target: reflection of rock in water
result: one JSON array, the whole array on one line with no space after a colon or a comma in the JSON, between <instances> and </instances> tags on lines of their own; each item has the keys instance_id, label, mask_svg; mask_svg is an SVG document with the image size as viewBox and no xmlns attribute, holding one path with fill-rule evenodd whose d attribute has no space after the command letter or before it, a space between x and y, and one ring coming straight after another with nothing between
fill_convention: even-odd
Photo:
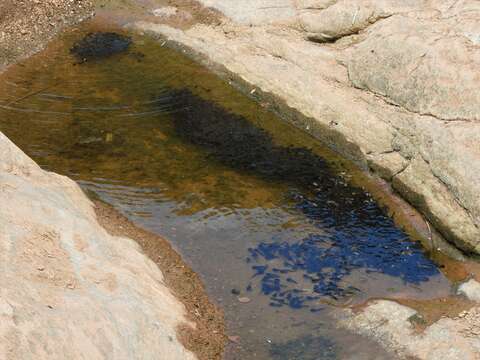
<instances>
[{"instance_id":1,"label":"reflection of rock in water","mask_svg":"<svg viewBox=\"0 0 480 360\"><path fill-rule=\"evenodd\" d=\"M333 360L337 359L334 343L327 338L310 336L306 336L301 338L282 343L272 343L271 346L270 353L273 359L278 360L291 360L295 359L310 360Z\"/></svg>"},{"instance_id":2,"label":"reflection of rock in water","mask_svg":"<svg viewBox=\"0 0 480 360\"><path fill-rule=\"evenodd\" d=\"M91 60L105 58L127 50L131 43L131 38L120 34L109 32L98 32L94 33L91 33L87 35L81 40L75 43L70 52L77 57L79 61L83 62Z\"/></svg>"},{"instance_id":3,"label":"reflection of rock in water","mask_svg":"<svg viewBox=\"0 0 480 360\"><path fill-rule=\"evenodd\" d=\"M300 241L263 243L251 250L247 261L252 263L255 278L259 279L262 292L270 297L272 306L287 305L294 308L304 307L324 296L339 298L358 289L341 287L341 281L355 269L364 269L368 272L377 272L401 278L408 283L418 284L439 273L434 264L425 257L419 246L409 241L407 235L397 228L392 221L367 193L360 189L349 186L330 170L326 162L308 149L283 147L274 144L270 135L241 116L229 112L184 90L173 95L176 110L172 115L177 134L186 140L203 148L212 159L238 170L245 171L271 181L289 183L291 190L289 196L304 215L321 230L321 234L315 233ZM304 282L308 283L313 291L304 290Z\"/></svg>"}]
</instances>

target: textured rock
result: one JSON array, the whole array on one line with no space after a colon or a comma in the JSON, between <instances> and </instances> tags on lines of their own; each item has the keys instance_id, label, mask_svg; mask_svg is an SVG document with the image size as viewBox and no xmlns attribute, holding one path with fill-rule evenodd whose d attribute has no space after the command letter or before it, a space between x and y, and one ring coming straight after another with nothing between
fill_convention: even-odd
<instances>
[{"instance_id":1,"label":"textured rock","mask_svg":"<svg viewBox=\"0 0 480 360\"><path fill-rule=\"evenodd\" d=\"M296 7L298 11L298 21L301 28L306 32L309 39L321 42L327 42L336 40L342 37L358 33L380 20L387 18L393 15L410 11L413 9L422 9L424 6L424 1L412 0L408 1L402 0L364 0L360 2L357 0L337 0L335 1L297 1Z\"/></svg>"},{"instance_id":2,"label":"textured rock","mask_svg":"<svg viewBox=\"0 0 480 360\"><path fill-rule=\"evenodd\" d=\"M413 358L425 360L435 360L439 359L450 360L474 360L480 358L480 317L480 309L476 307L464 312L456 318L442 318L419 333L411 320L417 314L415 310L390 301L379 300L373 302L357 315L348 309L339 315L339 325L366 336L373 337L391 351L395 352L400 358Z\"/></svg>"},{"instance_id":3,"label":"textured rock","mask_svg":"<svg viewBox=\"0 0 480 360\"><path fill-rule=\"evenodd\" d=\"M479 89L480 75L480 48L473 46L470 40L461 34L452 31L449 22L443 22L438 19L416 19L398 15L385 20L371 28L367 37L349 52L348 69L350 78L354 86L371 91L386 97L390 101L416 113L431 115L444 120L480 120L480 93ZM476 26L480 26L480 20Z\"/></svg>"},{"instance_id":4,"label":"textured rock","mask_svg":"<svg viewBox=\"0 0 480 360\"><path fill-rule=\"evenodd\" d=\"M296 14L293 4L293 0L216 0L199 0L200 3L207 7L211 7L216 9L233 19L238 23L246 25L252 25L280 23L292 23L295 19Z\"/></svg>"},{"instance_id":5,"label":"textured rock","mask_svg":"<svg viewBox=\"0 0 480 360\"><path fill-rule=\"evenodd\" d=\"M136 243L129 239L110 236L97 222L92 205L75 183L67 178L43 171L0 132L0 262L1 266L0 283L0 358L31 359L195 359L194 355L183 348L177 339L176 328L185 323L184 308L163 283L163 276L157 266L141 253Z\"/></svg>"},{"instance_id":6,"label":"textured rock","mask_svg":"<svg viewBox=\"0 0 480 360\"><path fill-rule=\"evenodd\" d=\"M429 214L429 218L433 225L450 239L468 251L480 253L480 238L478 233L478 229L470 220L469 214L456 202L452 194L441 181L440 181L433 175L429 166L422 158L415 158L404 171L395 176L393 180L393 185L394 189L401 193L409 202L422 212Z\"/></svg>"},{"instance_id":7,"label":"textured rock","mask_svg":"<svg viewBox=\"0 0 480 360\"><path fill-rule=\"evenodd\" d=\"M463 295L467 297L469 299L473 301L480 302L480 283L473 279L461 284L458 289L458 293Z\"/></svg>"},{"instance_id":8,"label":"textured rock","mask_svg":"<svg viewBox=\"0 0 480 360\"><path fill-rule=\"evenodd\" d=\"M377 155L369 164L370 168L375 172L381 177L386 180L392 180L394 176L405 170L409 163L404 157L397 152L394 151L389 153L381 154Z\"/></svg>"}]
</instances>

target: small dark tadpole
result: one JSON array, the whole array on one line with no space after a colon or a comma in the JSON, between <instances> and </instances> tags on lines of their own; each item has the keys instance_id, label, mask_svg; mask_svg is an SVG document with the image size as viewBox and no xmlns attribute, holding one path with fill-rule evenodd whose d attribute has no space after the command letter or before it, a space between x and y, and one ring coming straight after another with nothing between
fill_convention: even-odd
<instances>
[{"instance_id":1,"label":"small dark tadpole","mask_svg":"<svg viewBox=\"0 0 480 360\"><path fill-rule=\"evenodd\" d=\"M87 34L84 38L76 42L70 50L70 53L76 57L79 62L83 63L88 61L106 58L125 51L129 48L132 42L130 37L116 33L110 32L96 32Z\"/></svg>"}]
</instances>

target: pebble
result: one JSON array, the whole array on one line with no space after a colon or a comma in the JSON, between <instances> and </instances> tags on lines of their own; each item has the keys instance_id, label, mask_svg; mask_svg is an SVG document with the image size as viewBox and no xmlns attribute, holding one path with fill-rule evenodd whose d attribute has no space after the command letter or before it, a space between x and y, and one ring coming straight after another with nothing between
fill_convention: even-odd
<instances>
[{"instance_id":1,"label":"pebble","mask_svg":"<svg viewBox=\"0 0 480 360\"><path fill-rule=\"evenodd\" d=\"M236 295L240 295L240 291L237 289L233 288L231 291L232 294Z\"/></svg>"},{"instance_id":2,"label":"pebble","mask_svg":"<svg viewBox=\"0 0 480 360\"><path fill-rule=\"evenodd\" d=\"M238 298L238 301L241 303L247 303L251 302L251 299L247 297L242 297Z\"/></svg>"},{"instance_id":3,"label":"pebble","mask_svg":"<svg viewBox=\"0 0 480 360\"><path fill-rule=\"evenodd\" d=\"M240 342L240 337L238 336L228 336L229 341L230 341L237 344Z\"/></svg>"}]
</instances>

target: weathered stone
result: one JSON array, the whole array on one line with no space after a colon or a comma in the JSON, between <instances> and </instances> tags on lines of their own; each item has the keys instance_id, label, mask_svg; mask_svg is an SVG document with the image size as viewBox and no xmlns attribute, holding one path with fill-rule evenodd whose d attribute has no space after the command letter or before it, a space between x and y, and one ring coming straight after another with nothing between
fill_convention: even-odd
<instances>
[{"instance_id":1,"label":"weathered stone","mask_svg":"<svg viewBox=\"0 0 480 360\"><path fill-rule=\"evenodd\" d=\"M381 154L370 157L368 162L369 166L377 175L386 180L392 180L393 177L402 171L408 166L408 162L400 153L396 152L389 152L391 153Z\"/></svg>"},{"instance_id":2,"label":"weathered stone","mask_svg":"<svg viewBox=\"0 0 480 360\"><path fill-rule=\"evenodd\" d=\"M381 18L391 15L377 8L373 2L368 1L360 6L354 0L349 1L340 1L320 11L302 11L299 15L299 21L302 28L307 34L307 38L321 42L326 42L333 41L344 36L354 34L364 29Z\"/></svg>"},{"instance_id":3,"label":"weathered stone","mask_svg":"<svg viewBox=\"0 0 480 360\"><path fill-rule=\"evenodd\" d=\"M463 295L467 297L469 299L473 301L480 302L480 283L473 279L470 279L470 280L461 284L458 289L458 293Z\"/></svg>"},{"instance_id":4,"label":"weathered stone","mask_svg":"<svg viewBox=\"0 0 480 360\"><path fill-rule=\"evenodd\" d=\"M294 2L296 9L301 10L322 9L329 8L327 7L331 6L337 2L339 0L295 0Z\"/></svg>"},{"instance_id":5,"label":"weathered stone","mask_svg":"<svg viewBox=\"0 0 480 360\"><path fill-rule=\"evenodd\" d=\"M401 358L414 358L424 360L435 360L439 359L450 360L461 360L465 359L474 360L480 358L480 339L477 334L480 329L480 308L473 308L464 312L460 318L443 318L428 327L420 333L416 330L412 320L418 315L415 310L391 301L379 300L371 303L364 310L357 314L350 310L343 311L338 315L339 325L361 334L374 338L386 348L395 353Z\"/></svg>"},{"instance_id":6,"label":"weathered stone","mask_svg":"<svg viewBox=\"0 0 480 360\"><path fill-rule=\"evenodd\" d=\"M350 78L354 86L385 96L390 101L416 113L434 116L443 120L480 120L480 93L478 85L480 81L480 48L473 47L470 41L461 34L449 34L452 28L438 20L420 20L400 15L396 15L374 26L366 38L349 52L348 69Z\"/></svg>"},{"instance_id":7,"label":"weathered stone","mask_svg":"<svg viewBox=\"0 0 480 360\"><path fill-rule=\"evenodd\" d=\"M161 17L170 17L176 15L178 12L178 8L173 6L164 6L166 7L161 7L153 10L152 13L154 16Z\"/></svg>"},{"instance_id":8,"label":"weathered stone","mask_svg":"<svg viewBox=\"0 0 480 360\"><path fill-rule=\"evenodd\" d=\"M418 143L417 147L421 155L429 164L430 169L434 176L440 180L447 188L461 207L467 210L471 216L471 220L476 227L480 227L480 198L477 187L480 182L480 144L478 140L480 135L480 123L459 122L453 125L449 124L444 124L434 120L425 118L418 121L416 126Z\"/></svg>"},{"instance_id":9,"label":"weathered stone","mask_svg":"<svg viewBox=\"0 0 480 360\"><path fill-rule=\"evenodd\" d=\"M280 23L294 23L296 14L293 4L293 0L244 0L240 1L236 0L198 0L205 6L215 8L238 23L246 25L273 24Z\"/></svg>"},{"instance_id":10,"label":"weathered stone","mask_svg":"<svg viewBox=\"0 0 480 360\"><path fill-rule=\"evenodd\" d=\"M365 0L360 2L357 0L339 0L337 1L300 1L296 4L299 11L299 23L302 29L306 32L309 39L321 42L325 42L334 41L344 36L355 34L366 29L371 25L382 19L386 18L392 15L401 13L424 7L424 1L412 0L408 1L396 0Z\"/></svg>"},{"instance_id":11,"label":"weathered stone","mask_svg":"<svg viewBox=\"0 0 480 360\"><path fill-rule=\"evenodd\" d=\"M456 201L452 195L441 181L433 175L429 165L422 159L416 158L412 160L407 168L393 179L393 187L414 206L426 215L428 219L433 225L450 239L458 246L464 250L471 252L480 252L480 230L471 222L468 214Z\"/></svg>"},{"instance_id":12,"label":"weathered stone","mask_svg":"<svg viewBox=\"0 0 480 360\"><path fill-rule=\"evenodd\" d=\"M76 183L65 177L43 171L0 132L0 262L1 266L0 283L0 358L31 359L102 359L106 358L125 359L139 358L148 359L161 358L166 354L168 359L193 359L197 358L180 344L176 334L177 327L186 323L184 307L170 292L163 282L163 276L158 267L143 254L133 240L111 236L98 224L93 207Z\"/></svg>"}]
</instances>

